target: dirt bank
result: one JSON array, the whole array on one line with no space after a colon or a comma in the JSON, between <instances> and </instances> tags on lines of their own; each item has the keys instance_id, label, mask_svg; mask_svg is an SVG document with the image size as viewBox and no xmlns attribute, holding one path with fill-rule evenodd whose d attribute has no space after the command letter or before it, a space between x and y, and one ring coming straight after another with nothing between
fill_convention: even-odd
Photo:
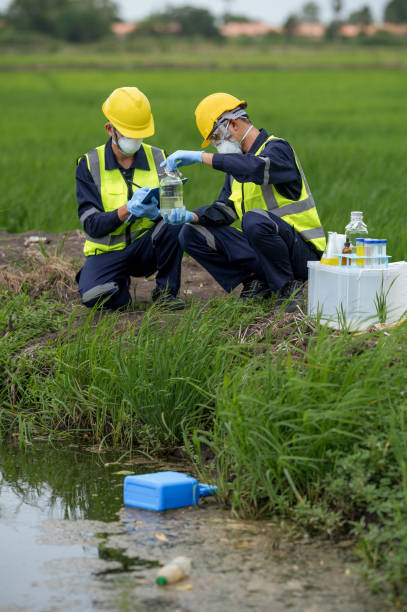
<instances>
[{"instance_id":1,"label":"dirt bank","mask_svg":"<svg viewBox=\"0 0 407 612\"><path fill-rule=\"evenodd\" d=\"M8 287L17 291L23 287L34 297L48 290L51 295L68 302L79 303L75 275L84 262L83 252L84 234L79 229L61 234L53 234L46 232L31 231L19 234L11 234L0 232L0 289ZM182 280L180 295L185 299L197 298L206 300L214 296L227 295L208 273L196 262L188 257L184 257L182 268ZM142 278L132 279L131 295L135 295L137 302L146 303L150 302L150 294L155 285L154 277Z\"/></svg>"}]
</instances>

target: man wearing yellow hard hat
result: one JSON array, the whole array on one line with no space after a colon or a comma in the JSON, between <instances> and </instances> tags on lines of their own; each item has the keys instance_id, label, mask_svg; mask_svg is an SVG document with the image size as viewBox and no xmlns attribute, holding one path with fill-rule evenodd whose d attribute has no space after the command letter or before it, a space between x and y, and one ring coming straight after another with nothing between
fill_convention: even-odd
<instances>
[{"instance_id":1,"label":"man wearing yellow hard hat","mask_svg":"<svg viewBox=\"0 0 407 612\"><path fill-rule=\"evenodd\" d=\"M215 154L199 151L176 151L162 163L172 170L179 166L202 163L226 174L224 185L218 198L213 204L196 209L190 217L178 219L176 214L168 222L184 224L179 238L183 249L204 266L226 291L230 291L243 282L242 299L276 296L277 305L288 311L295 310L301 298L303 284L307 277L307 260L319 260L325 247L325 237L314 201L298 158L288 142L255 127L248 118L246 102L227 93L214 93L204 98L198 105L195 112L197 126L204 139L202 149L211 144L218 150Z\"/></svg>"},{"instance_id":2,"label":"man wearing yellow hard hat","mask_svg":"<svg viewBox=\"0 0 407 612\"><path fill-rule=\"evenodd\" d=\"M156 271L156 287L152 293L153 301L172 309L182 308L184 304L177 296L180 284L182 251L177 238L181 227L162 222L158 205L158 201L151 189L158 187L164 171L160 164L165 160L164 150L144 143L144 139L154 134L154 122L148 98L137 87L122 87L113 91L101 107L108 121L105 128L110 137L106 144L97 147L78 159L76 175L78 214L86 235L86 241L84 247L85 263L77 276L82 303L89 307L97 305L112 310L129 306L131 302L129 290L130 277L149 276Z\"/></svg>"}]
</instances>

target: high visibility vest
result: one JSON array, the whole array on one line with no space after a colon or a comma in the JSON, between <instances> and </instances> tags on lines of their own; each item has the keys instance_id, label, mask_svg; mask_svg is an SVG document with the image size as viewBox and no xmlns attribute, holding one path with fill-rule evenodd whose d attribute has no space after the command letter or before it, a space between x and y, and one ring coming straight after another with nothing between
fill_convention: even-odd
<instances>
[{"instance_id":1,"label":"high visibility vest","mask_svg":"<svg viewBox=\"0 0 407 612\"><path fill-rule=\"evenodd\" d=\"M119 169L105 170L105 145L102 145L85 154L89 171L100 194L104 211L108 212L116 210L128 201L128 187ZM124 222L113 232L100 238L94 238L87 235L84 247L85 256L121 250L139 238L154 226L154 222L146 218L140 218L130 223ZM159 165L166 158L164 153L161 149L142 143L149 165L149 170L134 169L133 182L141 186L153 188L158 186L165 171ZM95 208L86 210L79 220L83 223L88 216L99 211Z\"/></svg>"},{"instance_id":2,"label":"high visibility vest","mask_svg":"<svg viewBox=\"0 0 407 612\"><path fill-rule=\"evenodd\" d=\"M240 183L231 177L231 194L228 198L233 201L239 219L234 225L239 229L243 214L249 210L256 209L263 209L281 218L296 229L305 241L311 242L319 251L324 251L326 244L325 234L319 218L315 203L298 158L294 152L296 164L301 176L302 184L301 194L298 200L291 200L279 194L274 185L268 183L269 178L267 170L269 165L266 157L265 174L265 181L263 185L258 185L252 182ZM269 141L274 140L281 140L274 136L270 136L254 154L259 156Z\"/></svg>"}]
</instances>

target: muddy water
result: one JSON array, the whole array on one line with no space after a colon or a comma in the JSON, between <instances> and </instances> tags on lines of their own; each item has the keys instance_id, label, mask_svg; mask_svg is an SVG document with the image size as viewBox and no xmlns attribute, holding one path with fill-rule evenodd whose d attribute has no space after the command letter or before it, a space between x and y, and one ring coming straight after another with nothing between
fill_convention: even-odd
<instances>
[{"instance_id":1,"label":"muddy water","mask_svg":"<svg viewBox=\"0 0 407 612\"><path fill-rule=\"evenodd\" d=\"M53 612L63 610L173 611L185 612L199 609L217 611L271 610L277 612L285 610L319 612L385 610L385 606L379 598L370 594L359 577L350 541L340 546L294 534L290 527L267 521L238 521L212 499L202 500L197 507L157 513L122 507L123 469L142 473L164 469L186 470L185 466L156 463L143 458L128 464L128 458L65 444L50 447L48 443L38 442L26 449L4 444L0 446L0 611ZM181 553L193 560L192 575L176 585L159 588L155 583L156 568Z\"/></svg>"}]
</instances>

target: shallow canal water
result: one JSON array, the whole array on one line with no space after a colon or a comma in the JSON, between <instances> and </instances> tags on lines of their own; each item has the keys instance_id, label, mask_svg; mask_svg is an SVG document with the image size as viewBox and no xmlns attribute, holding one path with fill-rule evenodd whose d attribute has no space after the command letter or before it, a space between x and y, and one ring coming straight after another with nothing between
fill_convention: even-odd
<instances>
[{"instance_id":1,"label":"shallow canal water","mask_svg":"<svg viewBox=\"0 0 407 612\"><path fill-rule=\"evenodd\" d=\"M336 547L328 542L296 535L288 528L269 521L240 521L235 519L213 499L204 499L195 507L157 513L122 507L123 469L140 473L168 469L186 471L186 467L168 463L162 464L141 458L130 463L118 454L98 452L98 448L85 448L67 443L50 446L47 442L38 442L24 450L13 444L0 444L0 612L79 610L168 611L187 612L199 609L217 612L253 610L328 612L374 611L387 609L382 600L369 592L358 574L350 541ZM181 554L192 558L192 575L175 585L160 588L155 582L157 567Z\"/></svg>"}]
</instances>

